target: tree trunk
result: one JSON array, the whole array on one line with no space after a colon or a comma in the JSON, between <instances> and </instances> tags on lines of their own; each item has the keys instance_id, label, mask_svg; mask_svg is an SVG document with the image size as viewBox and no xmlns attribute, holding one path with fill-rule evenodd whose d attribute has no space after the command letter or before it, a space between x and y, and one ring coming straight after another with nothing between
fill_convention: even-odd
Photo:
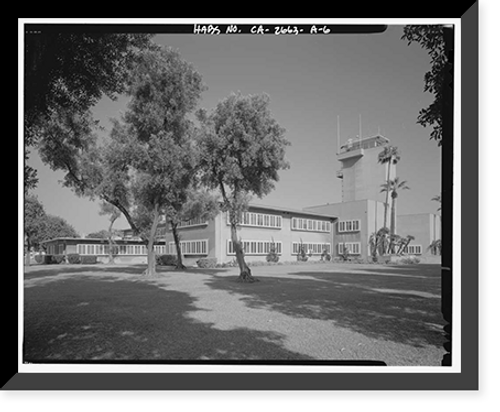
<instances>
[{"instance_id":1,"label":"tree trunk","mask_svg":"<svg viewBox=\"0 0 500 412\"><path fill-rule=\"evenodd\" d=\"M113 253L113 245L112 232L112 228L114 221L112 219L108 230L108 248L109 246L108 255L108 264L113 265L115 264Z\"/></svg>"},{"instance_id":2,"label":"tree trunk","mask_svg":"<svg viewBox=\"0 0 500 412\"><path fill-rule=\"evenodd\" d=\"M239 281L252 283L260 280L252 276L250 268L247 265L244 259L243 249L239 240L238 241L236 225L232 220L231 223L231 235L233 247L240 270Z\"/></svg>"},{"instance_id":3,"label":"tree trunk","mask_svg":"<svg viewBox=\"0 0 500 412\"><path fill-rule=\"evenodd\" d=\"M398 196L394 194L394 191L391 196L392 197L391 208L391 212L390 235L391 233L390 239L389 250L389 254L393 254L393 246L394 244L393 237L395 234L395 226L396 214L395 216L396 210L396 198Z\"/></svg>"},{"instance_id":4,"label":"tree trunk","mask_svg":"<svg viewBox=\"0 0 500 412\"><path fill-rule=\"evenodd\" d=\"M386 199L384 205L385 210L384 211L384 227L387 227L387 218L388 210L389 190L387 190L386 195ZM387 189L389 189L390 175L390 168L392 161L392 157L390 157L388 162L387 179Z\"/></svg>"},{"instance_id":5,"label":"tree trunk","mask_svg":"<svg viewBox=\"0 0 500 412\"><path fill-rule=\"evenodd\" d=\"M154 211L153 222L151 228L149 237L147 241L147 252L148 250L147 259L147 268L144 274L147 277L157 277L156 266L156 258L154 248L154 242L160 215L158 209L158 205L155 205Z\"/></svg>"},{"instance_id":6,"label":"tree trunk","mask_svg":"<svg viewBox=\"0 0 500 412\"><path fill-rule=\"evenodd\" d=\"M170 223L171 223L172 232L176 248L177 256L177 260L176 269L183 270L187 268L183 265L182 258L182 252L181 247L180 240L177 228L177 223L175 223L171 221Z\"/></svg>"},{"instance_id":7,"label":"tree trunk","mask_svg":"<svg viewBox=\"0 0 500 412\"><path fill-rule=\"evenodd\" d=\"M27 247L26 245L27 251L26 249L25 265L29 267L30 265L30 252L31 246L30 242L29 237L26 237L26 241Z\"/></svg>"}]
</instances>

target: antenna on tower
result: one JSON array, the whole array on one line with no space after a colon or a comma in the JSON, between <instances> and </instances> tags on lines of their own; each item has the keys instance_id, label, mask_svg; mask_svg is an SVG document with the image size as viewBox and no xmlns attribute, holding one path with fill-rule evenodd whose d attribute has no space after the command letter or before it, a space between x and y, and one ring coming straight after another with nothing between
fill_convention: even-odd
<instances>
[{"instance_id":1,"label":"antenna on tower","mask_svg":"<svg viewBox=\"0 0 500 412\"><path fill-rule=\"evenodd\" d=\"M337 154L341 153L340 152L340 119L338 114L337 116Z\"/></svg>"},{"instance_id":2,"label":"antenna on tower","mask_svg":"<svg viewBox=\"0 0 500 412\"><path fill-rule=\"evenodd\" d=\"M361 118L361 114L359 114L359 140L363 139L362 138L362 129Z\"/></svg>"}]
</instances>

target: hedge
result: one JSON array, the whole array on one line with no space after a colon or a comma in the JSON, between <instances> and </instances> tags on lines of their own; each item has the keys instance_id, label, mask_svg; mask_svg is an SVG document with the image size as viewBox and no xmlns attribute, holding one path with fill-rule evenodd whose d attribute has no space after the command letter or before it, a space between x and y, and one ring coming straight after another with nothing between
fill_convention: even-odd
<instances>
[{"instance_id":1,"label":"hedge","mask_svg":"<svg viewBox=\"0 0 500 412\"><path fill-rule=\"evenodd\" d=\"M81 264L96 264L97 262L97 256L93 255L84 255L82 256L81 257Z\"/></svg>"},{"instance_id":2,"label":"hedge","mask_svg":"<svg viewBox=\"0 0 500 412\"><path fill-rule=\"evenodd\" d=\"M177 264L177 260L178 260L176 255L165 254L163 255L157 255L156 257L156 261L157 265L164 266L176 266Z\"/></svg>"},{"instance_id":3,"label":"hedge","mask_svg":"<svg viewBox=\"0 0 500 412\"><path fill-rule=\"evenodd\" d=\"M68 263L73 264L80 264L82 261L80 254L76 253L74 254L68 254L67 259L68 259Z\"/></svg>"},{"instance_id":4,"label":"hedge","mask_svg":"<svg viewBox=\"0 0 500 412\"><path fill-rule=\"evenodd\" d=\"M216 268L217 266L217 259L215 258L201 258L196 262L199 268Z\"/></svg>"}]
</instances>

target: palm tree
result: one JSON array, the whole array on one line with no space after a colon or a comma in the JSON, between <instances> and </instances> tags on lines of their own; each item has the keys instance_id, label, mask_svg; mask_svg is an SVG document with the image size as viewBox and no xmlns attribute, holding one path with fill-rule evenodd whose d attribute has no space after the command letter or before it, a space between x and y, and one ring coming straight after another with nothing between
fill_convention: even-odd
<instances>
[{"instance_id":1,"label":"palm tree","mask_svg":"<svg viewBox=\"0 0 500 412\"><path fill-rule=\"evenodd\" d=\"M407 235L406 238L402 238L402 240L400 246L400 247L397 253L398 255L405 251L410 243L411 241L415 239L415 237L411 235Z\"/></svg>"},{"instance_id":2,"label":"palm tree","mask_svg":"<svg viewBox=\"0 0 500 412\"><path fill-rule=\"evenodd\" d=\"M396 214L396 200L398 196L398 191L402 190L406 190L411 189L406 185L407 181L400 181L398 176L386 183L382 184L381 187L382 187L381 192L391 193L391 216L390 235L390 239L389 252L392 253L392 249L393 241L392 239L395 234Z\"/></svg>"},{"instance_id":3,"label":"palm tree","mask_svg":"<svg viewBox=\"0 0 500 412\"><path fill-rule=\"evenodd\" d=\"M437 211L441 211L441 195L438 195L434 197L430 200L435 201L437 201L440 205L438 209L437 210Z\"/></svg>"},{"instance_id":4,"label":"palm tree","mask_svg":"<svg viewBox=\"0 0 500 412\"><path fill-rule=\"evenodd\" d=\"M389 233L387 228L383 227L376 232L373 232L370 236L369 241L369 245L373 261L377 262L378 258L377 257L377 253L381 256L385 254L387 248L388 242L388 233Z\"/></svg>"},{"instance_id":5,"label":"palm tree","mask_svg":"<svg viewBox=\"0 0 500 412\"><path fill-rule=\"evenodd\" d=\"M441 255L441 249L442 243L440 239L436 239L438 240L435 240L429 245L428 250L430 250L433 255Z\"/></svg>"},{"instance_id":6,"label":"palm tree","mask_svg":"<svg viewBox=\"0 0 500 412\"><path fill-rule=\"evenodd\" d=\"M390 173L392 164L397 164L400 160L400 154L398 148L394 146L385 146L382 152L379 153L378 158L378 162L383 165L388 163L387 172L387 176L386 183L388 184L390 180ZM389 192L386 193L386 198L384 206L385 210L384 215L384 226L382 227L387 227L387 215L389 199Z\"/></svg>"}]
</instances>

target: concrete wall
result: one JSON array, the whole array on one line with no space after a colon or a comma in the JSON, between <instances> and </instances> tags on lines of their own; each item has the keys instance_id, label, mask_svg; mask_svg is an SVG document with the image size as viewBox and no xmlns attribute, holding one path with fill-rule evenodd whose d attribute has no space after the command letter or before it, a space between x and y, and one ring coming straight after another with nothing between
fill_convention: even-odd
<instances>
[{"instance_id":1,"label":"concrete wall","mask_svg":"<svg viewBox=\"0 0 500 412\"><path fill-rule=\"evenodd\" d=\"M400 215L397 217L398 221L398 234L403 237L409 235L416 237L410 244L413 245L422 245L422 256L429 255L432 253L427 249L433 241L441 238L441 225L440 216L438 215L427 213L420 214L416 214Z\"/></svg>"},{"instance_id":2,"label":"concrete wall","mask_svg":"<svg viewBox=\"0 0 500 412\"><path fill-rule=\"evenodd\" d=\"M292 243L327 243L332 244L332 233L315 232L300 230L292 230L291 223L293 217L311 219L325 221L331 220L326 218L315 217L305 213L270 210L263 208L252 207L248 211L253 212L281 216L282 221L281 228L242 226L238 226L238 237L243 240L250 241L268 241L281 242L282 246L282 252L280 256L280 261L290 261L298 259L296 254L292 253ZM218 251L217 256L219 262L228 262L233 260L236 256L228 254L228 242L231 238L231 231L225 214L221 214L217 217L220 219L219 234L217 243L220 248ZM245 260L249 262L254 261L266 261L266 254L252 255L248 253L245 256ZM309 259L316 260L320 260L320 255L314 255Z\"/></svg>"},{"instance_id":3,"label":"concrete wall","mask_svg":"<svg viewBox=\"0 0 500 412\"><path fill-rule=\"evenodd\" d=\"M342 182L342 201L347 202L370 199L371 200L385 201L385 194L380 193L381 186L387 179L387 172L388 164L382 165L378 162L378 155L382 150L382 146L369 149L362 149L362 155L341 160L343 177ZM391 178L396 177L396 166L391 164Z\"/></svg>"}]
</instances>

